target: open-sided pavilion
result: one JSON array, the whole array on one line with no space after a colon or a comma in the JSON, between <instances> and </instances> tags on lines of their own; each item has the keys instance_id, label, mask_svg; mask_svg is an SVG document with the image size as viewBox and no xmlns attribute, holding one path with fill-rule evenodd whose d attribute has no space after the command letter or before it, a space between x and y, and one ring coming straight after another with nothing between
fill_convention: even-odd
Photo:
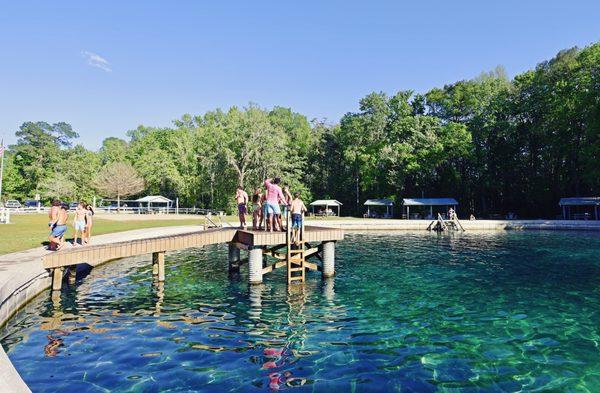
<instances>
[{"instance_id":1,"label":"open-sided pavilion","mask_svg":"<svg viewBox=\"0 0 600 393\"><path fill-rule=\"evenodd\" d=\"M560 198L559 205L562 209L563 217L565 220L572 219L587 219L593 217L594 220L600 220L600 197L571 197L567 198ZM574 214L572 209L576 211Z\"/></svg>"},{"instance_id":2,"label":"open-sided pavilion","mask_svg":"<svg viewBox=\"0 0 600 393\"><path fill-rule=\"evenodd\" d=\"M426 208L429 207L430 218L433 218L433 210L434 206L444 206L447 211L451 206L456 213L458 202L453 198L403 198L403 206L405 209L407 219L410 219L410 207L422 207Z\"/></svg>"},{"instance_id":3,"label":"open-sided pavilion","mask_svg":"<svg viewBox=\"0 0 600 393\"><path fill-rule=\"evenodd\" d=\"M337 207L337 216L340 216L342 203L336 200L333 200L330 199L326 200L316 200L311 203L310 204L313 215L316 213L314 211L315 207L325 207L325 214L326 216L329 210L330 212L330 207Z\"/></svg>"},{"instance_id":4,"label":"open-sided pavilion","mask_svg":"<svg viewBox=\"0 0 600 393\"><path fill-rule=\"evenodd\" d=\"M391 218L393 215L394 201L390 199L368 199L364 204L367 208L367 212L366 216L371 218L371 208L384 207L386 211L384 218Z\"/></svg>"}]
</instances>

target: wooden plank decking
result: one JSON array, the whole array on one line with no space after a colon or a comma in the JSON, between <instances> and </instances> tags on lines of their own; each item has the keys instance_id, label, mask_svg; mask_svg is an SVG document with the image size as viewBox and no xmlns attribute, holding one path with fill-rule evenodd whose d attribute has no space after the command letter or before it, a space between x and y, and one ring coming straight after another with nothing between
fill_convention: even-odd
<instances>
[{"instance_id":1,"label":"wooden plank decking","mask_svg":"<svg viewBox=\"0 0 600 393\"><path fill-rule=\"evenodd\" d=\"M286 232L271 232L247 230L242 230L234 228L215 228L184 234L158 237L99 245L90 245L72 248L47 254L43 258L43 264L44 268L52 269L84 263L94 265L111 260L139 255L177 250L214 244L234 242L248 247L286 244ZM344 235L343 230L335 228L307 227L305 234L306 241L317 242L342 240Z\"/></svg>"}]
</instances>

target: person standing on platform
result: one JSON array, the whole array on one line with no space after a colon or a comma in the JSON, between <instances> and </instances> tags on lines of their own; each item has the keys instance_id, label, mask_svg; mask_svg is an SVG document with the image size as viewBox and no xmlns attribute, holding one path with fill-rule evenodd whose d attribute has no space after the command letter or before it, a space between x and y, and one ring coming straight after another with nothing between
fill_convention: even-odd
<instances>
[{"instance_id":1,"label":"person standing on platform","mask_svg":"<svg viewBox=\"0 0 600 393\"><path fill-rule=\"evenodd\" d=\"M253 230L260 229L262 222L262 188L257 188L254 193L252 198L252 202Z\"/></svg>"},{"instance_id":2,"label":"person standing on platform","mask_svg":"<svg viewBox=\"0 0 600 393\"><path fill-rule=\"evenodd\" d=\"M75 232L74 235L73 245L78 245L77 241L79 236L81 239L81 244L83 246L84 234L86 227L86 223L85 219L86 219L87 212L84 208L83 203L80 202L77 207L75 211L74 219L73 224Z\"/></svg>"},{"instance_id":3,"label":"person standing on platform","mask_svg":"<svg viewBox=\"0 0 600 393\"><path fill-rule=\"evenodd\" d=\"M283 230L279 224L277 219L277 215L281 215L281 211L279 203L286 204L285 198L279 185L281 182L281 178L267 178L264 183L265 187L267 191L266 203L267 217L267 224L269 225L270 231L278 231Z\"/></svg>"},{"instance_id":4,"label":"person standing on platform","mask_svg":"<svg viewBox=\"0 0 600 393\"><path fill-rule=\"evenodd\" d=\"M302 229L303 214L308 211L304 203L300 198L300 194L301 193L297 192L294 194L294 198L291 202L290 207L292 218L292 242L298 246L300 239L300 232Z\"/></svg>"},{"instance_id":5,"label":"person standing on platform","mask_svg":"<svg viewBox=\"0 0 600 393\"><path fill-rule=\"evenodd\" d=\"M248 195L243 189L242 186L238 186L235 197L238 209L238 215L240 222L240 229L244 229L246 226L246 218L245 216L247 211Z\"/></svg>"}]
</instances>

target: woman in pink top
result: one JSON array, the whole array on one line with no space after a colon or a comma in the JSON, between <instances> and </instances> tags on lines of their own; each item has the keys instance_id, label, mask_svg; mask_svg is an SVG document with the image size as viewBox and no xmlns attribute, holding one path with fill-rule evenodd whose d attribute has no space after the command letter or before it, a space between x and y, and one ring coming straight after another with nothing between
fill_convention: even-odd
<instances>
[{"instance_id":1,"label":"woman in pink top","mask_svg":"<svg viewBox=\"0 0 600 393\"><path fill-rule=\"evenodd\" d=\"M266 190L267 197L265 203L266 205L265 210L267 214L267 221L272 232L274 225L276 231L282 230L277 221L278 220L274 220L275 216L281 214L279 203L281 200L281 203L286 204L284 196L281 189L278 184L281 182L281 178L275 178L273 179L267 178L264 183Z\"/></svg>"}]
</instances>

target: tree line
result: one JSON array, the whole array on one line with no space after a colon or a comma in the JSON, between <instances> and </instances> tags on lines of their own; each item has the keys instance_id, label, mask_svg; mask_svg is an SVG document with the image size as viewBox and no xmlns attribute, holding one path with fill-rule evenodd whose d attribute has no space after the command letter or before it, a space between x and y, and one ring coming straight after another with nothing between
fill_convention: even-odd
<instances>
[{"instance_id":1,"label":"tree line","mask_svg":"<svg viewBox=\"0 0 600 393\"><path fill-rule=\"evenodd\" d=\"M178 197L181 205L222 209L234 209L233 192L239 183L250 191L261 184L265 176L279 176L294 190L300 191L305 199L336 199L342 202L347 213L362 214L364 201L369 198L454 197L459 201L463 215L472 212L477 216L512 211L523 217L553 217L559 212L557 203L561 197L600 195L600 42L582 49L575 48L564 50L530 70L509 79L502 68L419 94L406 89L390 96L382 92L374 92L361 99L358 111L345 114L337 124L313 120L288 108L278 107L266 109L253 104L243 108L218 109L199 115L184 115L169 127L140 127L127 133L127 139L107 137L97 152L72 143L79 136L68 123L25 122L16 133L18 141L7 150L4 177L4 198L30 199L37 192L47 199L56 197L67 200L118 196L105 185L110 173L125 173L143 181L133 192L140 194L159 194L172 198ZM115 165L126 166L132 170L115 170Z\"/></svg>"}]
</instances>

